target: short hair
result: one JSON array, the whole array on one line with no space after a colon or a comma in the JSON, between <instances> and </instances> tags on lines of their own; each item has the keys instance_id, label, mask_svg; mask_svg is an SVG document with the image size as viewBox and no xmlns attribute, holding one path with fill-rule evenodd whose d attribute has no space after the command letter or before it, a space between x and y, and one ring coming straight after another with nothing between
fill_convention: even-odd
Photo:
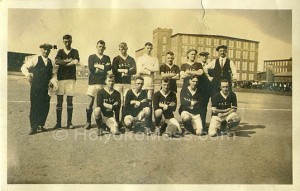
<instances>
[{"instance_id":1,"label":"short hair","mask_svg":"<svg viewBox=\"0 0 300 191\"><path fill-rule=\"evenodd\" d=\"M100 39L97 43L97 45L100 44L105 45L105 41L101 40Z\"/></svg>"},{"instance_id":2,"label":"short hair","mask_svg":"<svg viewBox=\"0 0 300 191\"><path fill-rule=\"evenodd\" d=\"M197 54L197 50L192 48L193 49L189 49L186 54L187 54L187 58L188 56L188 54L193 51L195 51L196 55Z\"/></svg>"},{"instance_id":3,"label":"short hair","mask_svg":"<svg viewBox=\"0 0 300 191\"><path fill-rule=\"evenodd\" d=\"M230 82L226 79L223 79L219 82L224 83L228 83Z\"/></svg>"},{"instance_id":4,"label":"short hair","mask_svg":"<svg viewBox=\"0 0 300 191\"><path fill-rule=\"evenodd\" d=\"M67 34L63 36L63 40L66 39L72 39L72 36L68 34Z\"/></svg>"},{"instance_id":5,"label":"short hair","mask_svg":"<svg viewBox=\"0 0 300 191\"><path fill-rule=\"evenodd\" d=\"M145 46L152 46L153 48L153 44L151 42L147 42L146 41Z\"/></svg>"},{"instance_id":6,"label":"short hair","mask_svg":"<svg viewBox=\"0 0 300 191\"><path fill-rule=\"evenodd\" d=\"M119 48L128 49L127 43L126 42L122 42L119 44Z\"/></svg>"},{"instance_id":7,"label":"short hair","mask_svg":"<svg viewBox=\"0 0 300 191\"><path fill-rule=\"evenodd\" d=\"M110 79L115 80L115 76L112 74L107 74L106 79L106 80Z\"/></svg>"},{"instance_id":8,"label":"short hair","mask_svg":"<svg viewBox=\"0 0 300 191\"><path fill-rule=\"evenodd\" d=\"M163 78L161 81L161 83L169 83L171 81L167 78Z\"/></svg>"},{"instance_id":9,"label":"short hair","mask_svg":"<svg viewBox=\"0 0 300 191\"><path fill-rule=\"evenodd\" d=\"M198 79L199 82L198 76L196 75L192 75L190 78L190 80L193 80L194 78Z\"/></svg>"},{"instance_id":10,"label":"short hair","mask_svg":"<svg viewBox=\"0 0 300 191\"><path fill-rule=\"evenodd\" d=\"M144 78L140 76L136 76L134 80L136 80L134 81L140 80L144 81Z\"/></svg>"},{"instance_id":11,"label":"short hair","mask_svg":"<svg viewBox=\"0 0 300 191\"><path fill-rule=\"evenodd\" d=\"M174 53L172 51L168 51L166 54L166 55L170 54L168 55L174 56Z\"/></svg>"}]
</instances>

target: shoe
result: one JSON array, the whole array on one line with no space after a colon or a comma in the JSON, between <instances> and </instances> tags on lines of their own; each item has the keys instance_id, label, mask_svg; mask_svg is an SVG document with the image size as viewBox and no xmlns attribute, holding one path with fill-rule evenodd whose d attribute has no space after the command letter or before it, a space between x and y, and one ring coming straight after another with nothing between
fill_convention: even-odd
<instances>
[{"instance_id":1,"label":"shoe","mask_svg":"<svg viewBox=\"0 0 300 191\"><path fill-rule=\"evenodd\" d=\"M29 133L29 135L33 135L37 133L38 132L31 129Z\"/></svg>"},{"instance_id":2,"label":"shoe","mask_svg":"<svg viewBox=\"0 0 300 191\"><path fill-rule=\"evenodd\" d=\"M84 127L84 128L88 130L92 128L91 123L87 122Z\"/></svg>"},{"instance_id":3,"label":"shoe","mask_svg":"<svg viewBox=\"0 0 300 191\"><path fill-rule=\"evenodd\" d=\"M67 123L67 128L72 129L74 129L74 127L71 121L70 121L68 122Z\"/></svg>"},{"instance_id":4,"label":"shoe","mask_svg":"<svg viewBox=\"0 0 300 191\"><path fill-rule=\"evenodd\" d=\"M44 132L48 130L43 127L45 126L39 126L38 129L39 130L43 131Z\"/></svg>"},{"instance_id":5,"label":"shoe","mask_svg":"<svg viewBox=\"0 0 300 191\"><path fill-rule=\"evenodd\" d=\"M114 132L113 135L120 135L120 132L118 131L116 132Z\"/></svg>"},{"instance_id":6,"label":"shoe","mask_svg":"<svg viewBox=\"0 0 300 191\"><path fill-rule=\"evenodd\" d=\"M182 137L182 133L180 132L175 132L170 136L168 137L177 138L181 138Z\"/></svg>"},{"instance_id":7,"label":"shoe","mask_svg":"<svg viewBox=\"0 0 300 191\"><path fill-rule=\"evenodd\" d=\"M183 134L186 135L193 134L189 131L187 130L185 130Z\"/></svg>"},{"instance_id":8,"label":"shoe","mask_svg":"<svg viewBox=\"0 0 300 191\"><path fill-rule=\"evenodd\" d=\"M99 136L103 136L103 129L102 128L98 128L97 136L98 135Z\"/></svg>"},{"instance_id":9,"label":"shoe","mask_svg":"<svg viewBox=\"0 0 300 191\"><path fill-rule=\"evenodd\" d=\"M234 136L234 132L227 132L227 136L229 137L233 137Z\"/></svg>"},{"instance_id":10,"label":"shoe","mask_svg":"<svg viewBox=\"0 0 300 191\"><path fill-rule=\"evenodd\" d=\"M160 136L162 136L162 133L160 128L158 127L156 127L155 130L155 135Z\"/></svg>"},{"instance_id":11,"label":"shoe","mask_svg":"<svg viewBox=\"0 0 300 191\"><path fill-rule=\"evenodd\" d=\"M62 129L61 124L57 124L52 128L55 129L61 129L61 127Z\"/></svg>"},{"instance_id":12,"label":"shoe","mask_svg":"<svg viewBox=\"0 0 300 191\"><path fill-rule=\"evenodd\" d=\"M144 133L149 136L151 135L151 129L146 127L145 128Z\"/></svg>"}]
</instances>

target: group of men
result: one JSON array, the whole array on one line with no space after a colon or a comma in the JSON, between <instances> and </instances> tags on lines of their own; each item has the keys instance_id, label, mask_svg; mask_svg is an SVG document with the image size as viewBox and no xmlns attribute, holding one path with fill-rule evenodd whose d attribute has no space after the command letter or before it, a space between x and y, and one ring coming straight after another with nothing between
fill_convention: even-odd
<instances>
[{"instance_id":1,"label":"group of men","mask_svg":"<svg viewBox=\"0 0 300 191\"><path fill-rule=\"evenodd\" d=\"M98 135L102 136L105 129L114 134L120 134L120 127L125 126L126 131L130 131L134 128L142 128L147 135L151 134L151 126L155 125L155 134L161 136L164 132L173 137L179 137L191 133L199 135L205 134L207 109L210 97L212 105L212 116L208 131L209 136L216 136L222 124L229 129L239 124L240 118L236 112L237 108L236 94L232 92L232 80L236 78L236 71L234 63L226 58L227 48L224 44L216 48L221 57L207 64L208 52L200 52L201 63L196 63L197 50L191 49L187 51L187 62L179 66L173 63L174 59L174 52L166 52L166 63L160 66L157 58L151 55L153 46L149 41L144 45L145 54L136 60L127 54L128 47L125 41L119 44L120 54L111 61L109 56L103 54L106 48L104 40L99 40L96 44L97 52L88 58L88 64L90 72L87 91L88 103L86 110L87 121L84 128L91 129L91 119L93 113L98 129ZM48 57L53 46L49 44L40 45L42 56L35 56L24 63L21 70L31 84L30 101L31 99L30 118L31 130L29 135L36 134L38 130L47 131L44 127L49 110L50 100L49 89L55 90L57 96L56 115L56 122L55 129L62 128L61 121L63 101L63 96L66 95L67 103L67 128L74 128L72 123L73 105L73 97L75 93L76 67L80 60L78 51L72 47L72 36L66 34L63 38L64 48L58 51L54 62ZM158 72L162 75L160 91L154 92L154 80ZM177 103L177 81L183 78L183 83L180 95L180 104ZM184 128L180 126L179 121L173 116L178 104ZM96 98L96 108L93 107Z\"/></svg>"}]
</instances>

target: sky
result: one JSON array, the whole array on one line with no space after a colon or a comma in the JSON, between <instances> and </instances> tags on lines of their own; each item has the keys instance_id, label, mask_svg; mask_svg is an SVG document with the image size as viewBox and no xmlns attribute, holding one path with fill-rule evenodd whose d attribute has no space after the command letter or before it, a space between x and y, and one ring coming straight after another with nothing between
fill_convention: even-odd
<instances>
[{"instance_id":1,"label":"sky","mask_svg":"<svg viewBox=\"0 0 300 191\"><path fill-rule=\"evenodd\" d=\"M258 41L260 42L259 47L258 70L262 72L263 66L263 60L278 59L286 59L292 57L292 10L266 10L210 9L204 9L197 9L8 9L8 51L24 52L29 53L39 53L39 45L46 42L48 43L57 44L59 49L63 47L62 38L63 34L71 34L73 37L73 47L79 50L82 64L87 64L88 56L96 52L96 42L101 39L105 41L107 49L104 52L112 58L118 55L118 44L123 41L127 42L129 48L128 53L134 57L136 49L142 48L144 43L148 41L152 41L152 34L154 29L159 28L168 28L173 29L173 34L180 33L207 34L222 35ZM53 50L49 57L54 57L57 51Z\"/></svg>"}]
</instances>

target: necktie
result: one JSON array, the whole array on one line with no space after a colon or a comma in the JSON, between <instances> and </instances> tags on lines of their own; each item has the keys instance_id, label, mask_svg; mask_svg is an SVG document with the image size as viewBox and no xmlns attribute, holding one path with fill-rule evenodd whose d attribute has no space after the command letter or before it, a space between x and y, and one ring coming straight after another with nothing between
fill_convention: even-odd
<instances>
[{"instance_id":1,"label":"necktie","mask_svg":"<svg viewBox=\"0 0 300 191\"><path fill-rule=\"evenodd\" d=\"M219 60L221 61L221 68L223 68L223 59Z\"/></svg>"}]
</instances>

